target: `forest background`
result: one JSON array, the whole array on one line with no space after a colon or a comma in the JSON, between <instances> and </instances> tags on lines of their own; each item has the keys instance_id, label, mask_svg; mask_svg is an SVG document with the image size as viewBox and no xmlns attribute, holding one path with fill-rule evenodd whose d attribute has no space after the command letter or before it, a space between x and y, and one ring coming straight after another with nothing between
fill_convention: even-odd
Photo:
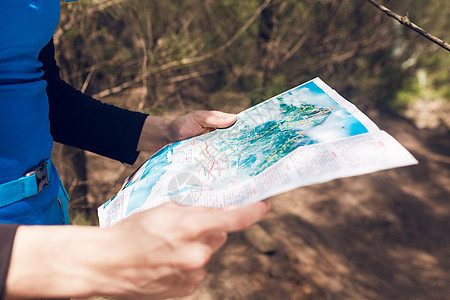
<instances>
[{"instance_id":1,"label":"forest background","mask_svg":"<svg viewBox=\"0 0 450 300\"><path fill-rule=\"evenodd\" d=\"M61 22L54 37L62 77L78 89L103 101L134 110L173 118L194 109L216 109L236 113L315 77L319 77L378 123L381 119L392 126L391 133L398 127L415 134L430 134L440 142L449 138L450 118L450 53L392 19L364 0L250 0L246 1L214 0L80 0L72 3L62 2ZM79 150L57 144L53 153L64 182L71 196L71 217L77 225L97 224L96 207L117 193L123 179L151 154L146 153L131 167ZM448 0L384 0L383 4L444 40L450 40L450 5ZM309 279L299 270L298 278L284 277L270 266L267 272L269 278L283 277L276 293L294 299L322 296L330 300L341 295L375 298L380 287L368 287L365 283L344 294L343 288L336 290ZM215 286L211 277L200 290L201 298L224 299L234 294L226 282ZM234 237L223 251L229 255L244 243L251 249L251 242L242 234ZM258 292L235 294L228 299L275 298L261 288ZM265 230L279 244L288 243L267 222ZM306 264L302 259L293 259L286 249L282 260L291 265ZM440 178L449 174L448 147L441 158L444 162ZM327 186L321 185L301 196L310 198L320 189L327 190ZM216 280L221 271L212 265L209 271ZM274 265L258 255L261 264ZM448 199L448 188L438 195ZM415 286L414 280L402 287ZM218 258L210 264L221 264ZM300 232L305 224L298 223ZM259 285L265 282L259 277Z\"/></svg>"}]
</instances>

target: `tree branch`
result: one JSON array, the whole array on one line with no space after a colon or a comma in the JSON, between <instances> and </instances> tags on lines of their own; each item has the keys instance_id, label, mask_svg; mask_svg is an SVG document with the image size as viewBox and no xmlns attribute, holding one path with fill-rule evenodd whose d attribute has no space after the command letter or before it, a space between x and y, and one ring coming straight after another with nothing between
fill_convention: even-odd
<instances>
[{"instance_id":1,"label":"tree branch","mask_svg":"<svg viewBox=\"0 0 450 300\"><path fill-rule=\"evenodd\" d=\"M397 21L413 30L430 40L448 51L450 51L450 44L447 43L441 39L435 36L430 34L426 31L412 22L411 22L407 16L401 16L395 13L386 7L378 3L377 1L373 0L366 0L376 7L389 16L397 20Z\"/></svg>"}]
</instances>

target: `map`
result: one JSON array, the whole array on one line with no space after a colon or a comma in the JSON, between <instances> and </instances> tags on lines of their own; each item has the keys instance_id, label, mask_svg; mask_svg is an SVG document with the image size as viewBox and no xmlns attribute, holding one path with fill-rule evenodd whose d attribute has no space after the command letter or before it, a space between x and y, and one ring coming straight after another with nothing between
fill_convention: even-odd
<instances>
[{"instance_id":1,"label":"map","mask_svg":"<svg viewBox=\"0 0 450 300\"><path fill-rule=\"evenodd\" d=\"M411 154L386 133L379 130L375 124L352 104L343 98L318 78L316 78L248 109L238 114L236 123L229 128L216 130L210 133L167 145L161 149L150 158L131 176L117 195L99 208L100 226L108 226L133 213L156 206L169 201L188 206L200 206L223 207L234 205L243 205L264 199L269 196L308 184L317 183L337 178L357 175L393 167L418 163Z\"/></svg>"}]
</instances>

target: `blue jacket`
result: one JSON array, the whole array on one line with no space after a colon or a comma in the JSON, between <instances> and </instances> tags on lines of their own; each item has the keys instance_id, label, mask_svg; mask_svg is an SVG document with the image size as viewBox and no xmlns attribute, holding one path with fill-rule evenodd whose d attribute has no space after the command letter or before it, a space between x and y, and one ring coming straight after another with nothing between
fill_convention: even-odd
<instances>
[{"instance_id":1,"label":"blue jacket","mask_svg":"<svg viewBox=\"0 0 450 300\"><path fill-rule=\"evenodd\" d=\"M46 159L50 158L53 142L53 138L58 141L98 153L132 164L137 156L136 147L141 129L146 115L127 111L101 103L75 90L59 77L59 71L54 58L54 50L51 38L58 24L60 9L60 0L1 0L0 5L0 88L0 171L0 184L17 179ZM0 208L0 223L39 224L62 224L63 216L60 205L56 199L58 191L58 182L57 171L53 169L49 184L37 195Z\"/></svg>"},{"instance_id":2,"label":"blue jacket","mask_svg":"<svg viewBox=\"0 0 450 300\"><path fill-rule=\"evenodd\" d=\"M0 183L7 182L23 176L26 172L35 167L42 161L50 157L53 143L48 116L48 100L46 92L46 82L41 78L43 74L42 63L37 59L41 50L50 40L58 24L60 9L60 0L1 0L0 5L0 62L0 111L2 116L0 120ZM37 224L60 224L62 213L58 202L54 201L58 192L57 173L52 171L51 184L45 187L43 191L36 196L10 205L0 210L0 221L8 223Z\"/></svg>"}]
</instances>

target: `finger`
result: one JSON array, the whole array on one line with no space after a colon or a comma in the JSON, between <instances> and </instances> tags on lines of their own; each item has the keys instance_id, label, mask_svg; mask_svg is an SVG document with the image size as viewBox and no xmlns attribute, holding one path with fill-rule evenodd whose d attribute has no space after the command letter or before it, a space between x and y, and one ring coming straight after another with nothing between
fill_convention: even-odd
<instances>
[{"instance_id":1,"label":"finger","mask_svg":"<svg viewBox=\"0 0 450 300\"><path fill-rule=\"evenodd\" d=\"M206 270L203 268L199 268L193 270L185 271L185 282L189 284L195 284L195 285L201 282L205 279L206 275Z\"/></svg>"},{"instance_id":2,"label":"finger","mask_svg":"<svg viewBox=\"0 0 450 300\"><path fill-rule=\"evenodd\" d=\"M235 114L231 114L219 111L197 111L197 120L201 126L205 127L214 128L224 128L229 127L235 123L237 119L237 117Z\"/></svg>"},{"instance_id":3,"label":"finger","mask_svg":"<svg viewBox=\"0 0 450 300\"><path fill-rule=\"evenodd\" d=\"M201 268L193 270L185 271L185 279L172 288L170 292L170 296L173 297L182 297L190 295L194 292L198 285L203 281L206 276L206 271L202 268Z\"/></svg>"},{"instance_id":4,"label":"finger","mask_svg":"<svg viewBox=\"0 0 450 300\"><path fill-rule=\"evenodd\" d=\"M270 208L270 203L267 201L261 201L256 203L231 209L220 209L204 208L200 210L197 208L191 208L196 210L199 215L195 218L199 221L195 222L197 234L205 234L206 232L215 231L231 232L240 231L249 227L255 223L261 221L267 214Z\"/></svg>"},{"instance_id":5,"label":"finger","mask_svg":"<svg viewBox=\"0 0 450 300\"><path fill-rule=\"evenodd\" d=\"M178 246L173 252L168 254L169 258L173 265L180 269L185 270L193 270L198 269L204 267L211 257L213 253L213 249L208 245L200 241L195 241L182 245Z\"/></svg>"},{"instance_id":6,"label":"finger","mask_svg":"<svg viewBox=\"0 0 450 300\"><path fill-rule=\"evenodd\" d=\"M266 201L260 201L260 202L230 210L224 210L224 214L222 214L222 219L223 225L222 230L229 232L241 231L262 220L267 214L270 209L270 202ZM219 220L221 218L218 216Z\"/></svg>"},{"instance_id":7,"label":"finger","mask_svg":"<svg viewBox=\"0 0 450 300\"><path fill-rule=\"evenodd\" d=\"M227 239L227 233L223 231L215 231L211 232L208 232L203 235L199 240L210 247L213 253L217 251L218 249L224 245Z\"/></svg>"}]
</instances>

